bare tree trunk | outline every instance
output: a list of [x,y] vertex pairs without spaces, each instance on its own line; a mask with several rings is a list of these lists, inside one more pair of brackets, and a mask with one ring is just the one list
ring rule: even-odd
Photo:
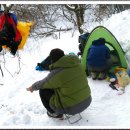
[[84,31],[81,29],[82,24],[83,26],[84,20],[84,14],[85,10],[83,6],[84,5],[77,4],[73,4],[75,5],[65,5],[65,7],[69,10],[74,12],[76,17],[76,19],[77,27],[81,35]]

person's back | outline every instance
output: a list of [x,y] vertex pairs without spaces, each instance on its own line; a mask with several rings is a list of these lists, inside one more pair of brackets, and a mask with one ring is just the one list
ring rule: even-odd
[[87,64],[98,67],[101,67],[105,65],[107,61],[108,58],[109,60],[110,56],[110,51],[106,45],[104,44],[106,43],[103,43],[99,40],[95,40],[94,42],[93,40],[92,46],[89,48],[87,60]]
[[105,45],[105,41],[106,42],[104,38],[100,38],[92,42],[92,44],[88,51],[87,61],[86,65],[87,63],[87,67],[90,74],[91,72],[92,77],[94,80],[98,78],[100,80],[105,79],[106,77],[107,72],[111,66],[112,64],[112,62],[110,56],[110,52],[109,48]]
[[[51,107],[53,107],[53,109],[59,113],[63,113],[72,114],[78,113],[84,110],[90,104],[91,100],[90,88],[89,88],[85,72],[79,61],[78,57],[73,55],[68,55],[63,57],[53,64],[52,63],[51,68],[53,68],[54,73],[58,73],[50,80],[51,85],[52,83],[56,94],[52,96],[51,100],[50,101]],[[44,88],[48,88],[49,87],[48,85],[50,84],[46,84],[44,87]],[[89,99],[89,103],[88,101]]]

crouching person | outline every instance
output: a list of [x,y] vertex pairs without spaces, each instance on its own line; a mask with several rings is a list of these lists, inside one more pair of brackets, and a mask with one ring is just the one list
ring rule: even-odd
[[97,80],[96,79],[100,80],[104,80],[107,76],[107,74],[112,65],[112,60],[110,56],[110,49],[104,44],[108,42],[103,38],[100,38],[98,39],[93,41],[91,46],[88,51],[87,63],[88,71],[92,77],[93,80]]
[[50,116],[56,118],[62,118],[64,113],[65,114],[73,115],[83,111],[89,106],[92,100],[91,97],[91,91],[87,80],[85,71],[82,66],[78,57],[79,56],[73,55],[64,55],[64,52],[60,49],[56,48],[56,49],[51,50],[50,55],[52,64],[48,67],[50,67],[50,72],[47,77],[35,83],[26,90],[32,92],[34,92],[32,91],[39,90],[40,97],[43,104],[47,111],[48,116]]

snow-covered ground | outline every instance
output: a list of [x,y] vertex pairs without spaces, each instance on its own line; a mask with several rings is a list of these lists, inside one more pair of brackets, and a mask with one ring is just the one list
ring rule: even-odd
[[[91,89],[92,95],[93,100],[89,108],[81,113],[82,119],[78,122],[74,124],[69,124],[67,120],[61,120],[49,118],[46,113],[46,109],[42,105],[40,100],[38,91],[31,93],[25,90],[26,88],[36,81],[41,79],[45,77],[49,72],[46,71],[42,72],[36,71],[35,67],[39,61],[40,62],[47,57],[51,49],[56,48],[60,48],[64,50],[66,54],[73,52],[77,54],[78,50],[78,39],[79,33],[76,31],[73,37],[71,32],[68,32],[61,35],[61,39],[57,39],[57,40],[50,38],[36,40],[29,38],[25,47],[23,51],[19,51],[20,59],[18,57],[14,57],[8,53],[5,54],[4,57],[1,55],[0,61],[2,69],[4,73],[4,77],[0,76],[0,83],[3,83],[5,85],[0,85],[0,128],[76,128],[130,128],[130,85],[127,86],[124,94],[119,96],[117,91],[113,90],[109,87],[109,83],[106,81],[94,81],[90,78],[87,78]],[[130,43],[130,10],[123,12],[119,14],[113,15],[109,20],[105,20],[101,25],[107,27],[116,37],[120,42],[122,47],[126,53],[126,56],[130,64],[130,52],[129,50],[130,46],[129,41]],[[95,25],[90,28],[93,29],[96,25]],[[5,58],[5,64],[3,63]],[[20,62],[20,67],[18,66]]]

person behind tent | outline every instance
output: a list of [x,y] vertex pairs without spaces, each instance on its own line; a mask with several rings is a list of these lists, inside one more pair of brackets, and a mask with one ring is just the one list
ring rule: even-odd
[[0,31],[1,29],[0,34],[0,51],[2,51],[2,46],[6,46],[6,47],[10,48],[11,54],[15,55],[18,48],[18,46],[20,43],[22,39],[22,37],[19,31],[18,32],[16,25],[17,27],[17,17],[14,13],[10,13],[8,9],[4,11],[1,11],[0,20],[1,18],[0,23],[1,24]]
[[98,39],[93,41],[91,46],[90,47],[88,51],[87,62],[87,64],[88,70],[93,79],[94,80],[98,78],[100,80],[102,80],[106,78],[106,75],[108,71],[112,65],[112,61],[110,56],[110,52],[109,48],[105,45],[106,42],[104,38],[100,38]]
[[34,91],[39,90],[41,100],[44,106],[47,110],[48,117],[49,116],[50,116],[54,118],[62,118],[64,113],[65,114],[73,115],[84,111],[91,103],[91,91],[86,78],[86,74],[85,71],[82,66],[78,57],[79,56],[73,55],[65,55],[63,50],[62,50],[58,48],[51,50],[50,55],[51,59],[50,72],[45,78],[32,84],[28,89],[27,87],[27,91],[33,92]]
[[78,41],[80,43],[78,47],[80,52],[77,53],[78,57],[80,54],[82,56],[86,43],[87,38],[88,40],[89,33],[88,32],[79,36]]

